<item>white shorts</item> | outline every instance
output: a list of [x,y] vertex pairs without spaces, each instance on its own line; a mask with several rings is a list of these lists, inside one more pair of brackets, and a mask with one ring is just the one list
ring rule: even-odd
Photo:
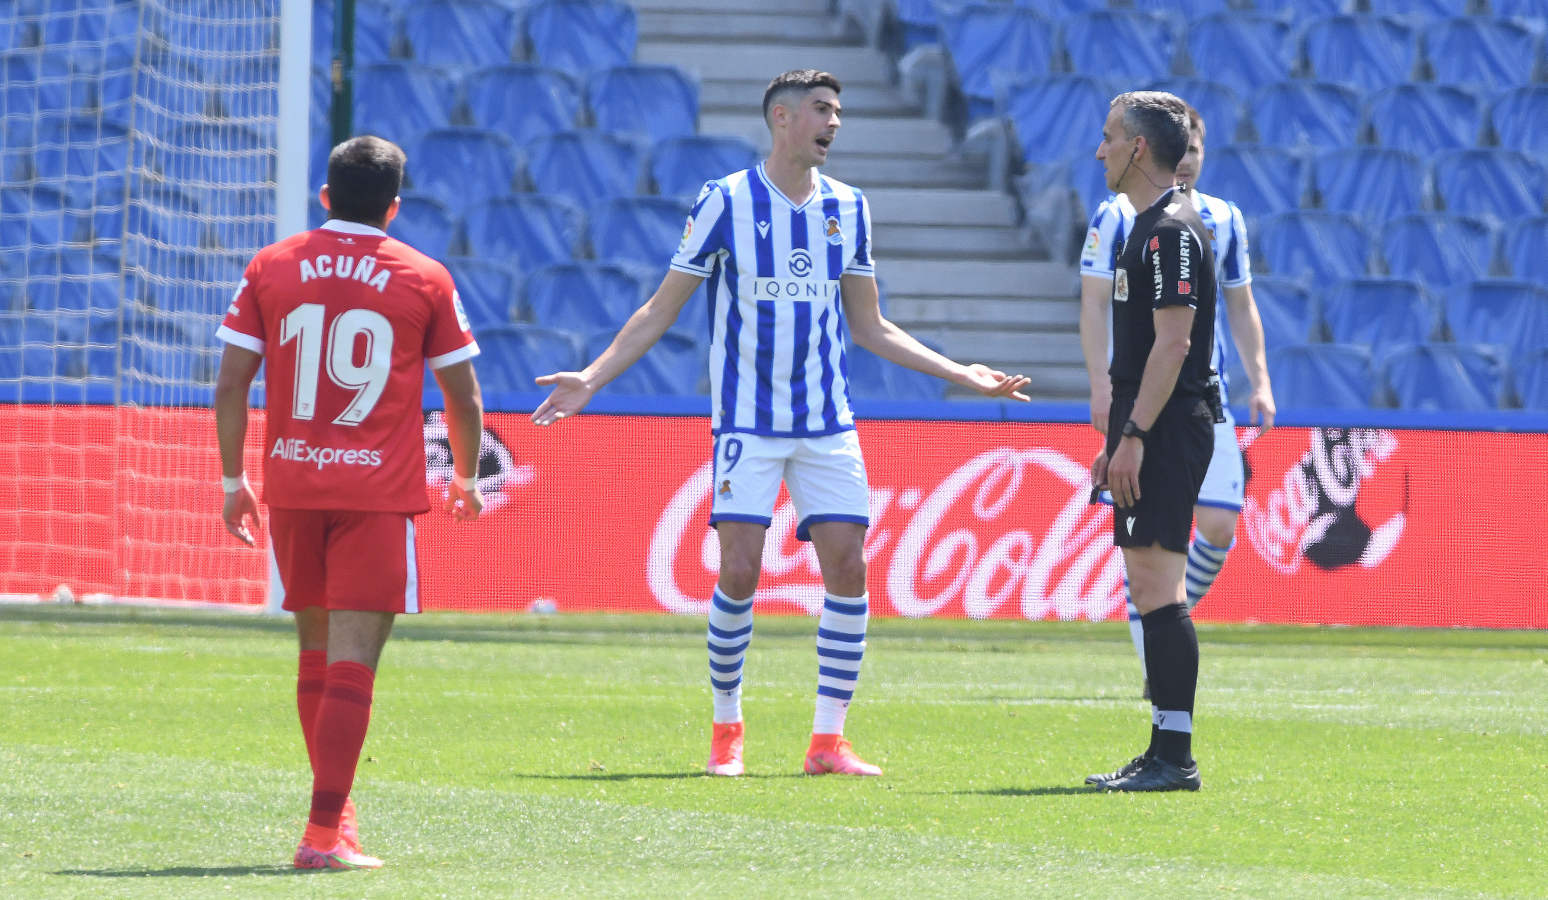
[[[1235,421],[1227,407],[1224,412],[1226,421],[1214,424],[1215,436],[1213,453],[1195,505],[1222,508],[1240,512],[1244,504],[1245,476],[1243,456],[1238,441]],[[1111,493],[1105,490],[1100,493],[1100,502],[1112,506]]]
[[815,522],[840,521],[869,525],[869,487],[857,434],[852,430],[813,438],[773,437],[729,432],[716,436],[714,449],[713,500],[710,525],[726,520],[770,524],[782,481],[787,486],[798,516],[797,539],[810,540],[808,527]]
[[1215,424],[1214,451],[1195,505],[1228,509],[1240,512],[1244,501],[1245,479],[1243,457],[1238,441],[1234,419],[1227,407],[1225,411],[1225,422]]

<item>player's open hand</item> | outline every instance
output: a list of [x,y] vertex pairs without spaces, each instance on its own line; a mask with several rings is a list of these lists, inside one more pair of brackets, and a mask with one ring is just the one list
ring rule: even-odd
[[476,485],[471,489],[464,489],[453,482],[449,485],[444,507],[445,511],[460,522],[470,522],[478,519],[484,506],[484,501]]
[[226,530],[249,546],[255,546],[253,531],[257,529],[260,523],[257,498],[250,486],[243,484],[240,490],[225,494],[222,516]]
[[553,386],[553,390],[531,416],[533,422],[540,426],[545,426],[579,413],[587,404],[596,391],[579,372],[559,372],[537,377],[535,383],[541,386]]
[[1030,384],[1030,379],[1023,375],[1009,375],[980,363],[965,367],[965,377],[961,383],[989,397],[1004,398],[1027,402],[1031,399],[1020,390]]
[[1266,433],[1273,428],[1277,409],[1270,389],[1265,386],[1253,391],[1249,399],[1248,408],[1248,424],[1256,424],[1260,426],[1259,435]]

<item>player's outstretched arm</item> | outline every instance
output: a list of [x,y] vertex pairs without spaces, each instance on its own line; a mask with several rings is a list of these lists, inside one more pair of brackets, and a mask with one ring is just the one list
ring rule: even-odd
[[1248,423],[1260,425],[1260,434],[1269,431],[1273,426],[1277,411],[1266,365],[1265,340],[1261,319],[1251,288],[1251,283],[1225,287],[1224,291],[1232,337],[1243,363],[1243,367],[1252,385],[1252,392],[1248,401]]
[[483,428],[483,412],[481,391],[471,360],[466,360],[434,370],[434,374],[444,398],[448,439],[453,459],[454,478],[445,501],[445,511],[460,521],[475,521],[481,513],[484,503],[477,486],[479,454]]
[[1109,426],[1108,419],[1112,396],[1111,380],[1108,370],[1108,341],[1111,299],[1113,280],[1111,276],[1081,275],[1081,304],[1079,318],[1079,330],[1081,346],[1090,385],[1090,421],[1100,433],[1106,434]]
[[875,279],[864,275],[844,275],[841,280],[842,301],[852,337],[857,344],[887,360],[977,391],[988,397],[1012,399],[1025,402],[1031,399],[1021,391],[1031,380],[1023,375],[1010,375],[981,364],[963,365],[929,348],[881,315]]
[[536,384],[554,388],[532,415],[532,421],[542,427],[579,413],[600,388],[615,378],[644,355],[676,320],[684,305],[704,279],[675,270],[670,270],[650,299],[633,313],[609,346],[593,361],[580,372],[559,372],[536,377]]
[[224,349],[215,385],[213,405],[224,480],[240,482],[234,485],[237,489],[224,491],[222,517],[227,531],[250,546],[254,545],[253,531],[260,523],[257,498],[245,477],[243,456],[248,420],[247,398],[250,386],[263,359],[260,354],[228,343]]

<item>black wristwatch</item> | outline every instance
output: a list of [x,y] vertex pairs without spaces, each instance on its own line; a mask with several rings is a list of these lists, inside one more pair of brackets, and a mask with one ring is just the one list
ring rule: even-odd
[[1148,436],[1148,432],[1140,428],[1131,418],[1125,422],[1122,428],[1121,435],[1124,437],[1136,437],[1142,441]]

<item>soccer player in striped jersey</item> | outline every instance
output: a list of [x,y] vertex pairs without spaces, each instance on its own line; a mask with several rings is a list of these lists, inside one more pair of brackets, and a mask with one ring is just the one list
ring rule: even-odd
[[[1189,146],[1175,173],[1211,234],[1223,301],[1216,318],[1212,365],[1220,376],[1223,405],[1229,402],[1225,361],[1227,324],[1251,387],[1248,399],[1249,422],[1259,424],[1262,434],[1273,427],[1276,409],[1266,366],[1262,324],[1251,289],[1251,273],[1245,221],[1235,203],[1196,190],[1205,155],[1206,126],[1199,112],[1189,104]],[[1082,276],[1080,334],[1091,387],[1091,423],[1105,435],[1111,394],[1107,365],[1111,351],[1107,327],[1115,262],[1137,214],[1127,195],[1118,193],[1101,202],[1093,216],[1080,261]],[[1235,528],[1244,499],[1245,479],[1244,459],[1237,439],[1235,422],[1227,404],[1224,423],[1216,424],[1215,450],[1195,507],[1196,534],[1189,548],[1185,584],[1190,609],[1202,599],[1216,579],[1234,542]],[[1139,612],[1130,598],[1126,604],[1132,638],[1143,667],[1144,651]]]
[[964,366],[929,349],[881,315],[874,273],[870,209],[861,191],[818,173],[840,126],[840,83],[831,73],[797,69],[774,78],[763,96],[763,114],[772,135],[772,152],[762,164],[706,183],[693,205],[679,247],[659,288],[631,317],[608,348],[582,371],[553,373],[536,380],[554,389],[532,416],[537,425],[548,425],[578,413],[598,390],[641,357],[664,333],[701,282],[708,278],[713,449],[713,500],[710,523],[717,531],[722,566],[709,609],[708,641],[713,720],[709,774],[733,776],[744,772],[741,685],[766,532],[782,480],[800,515],[797,536],[814,544],[826,591],[817,633],[818,683],[812,734],[803,769],[810,774],[880,775],[881,769],[859,758],[843,736],[846,714],[859,674],[868,620],[864,538],[869,519],[869,488],[850,407],[844,349],[846,327],[856,343],[884,358],[997,398],[1028,399],[1020,390],[1030,381],[979,365]]

